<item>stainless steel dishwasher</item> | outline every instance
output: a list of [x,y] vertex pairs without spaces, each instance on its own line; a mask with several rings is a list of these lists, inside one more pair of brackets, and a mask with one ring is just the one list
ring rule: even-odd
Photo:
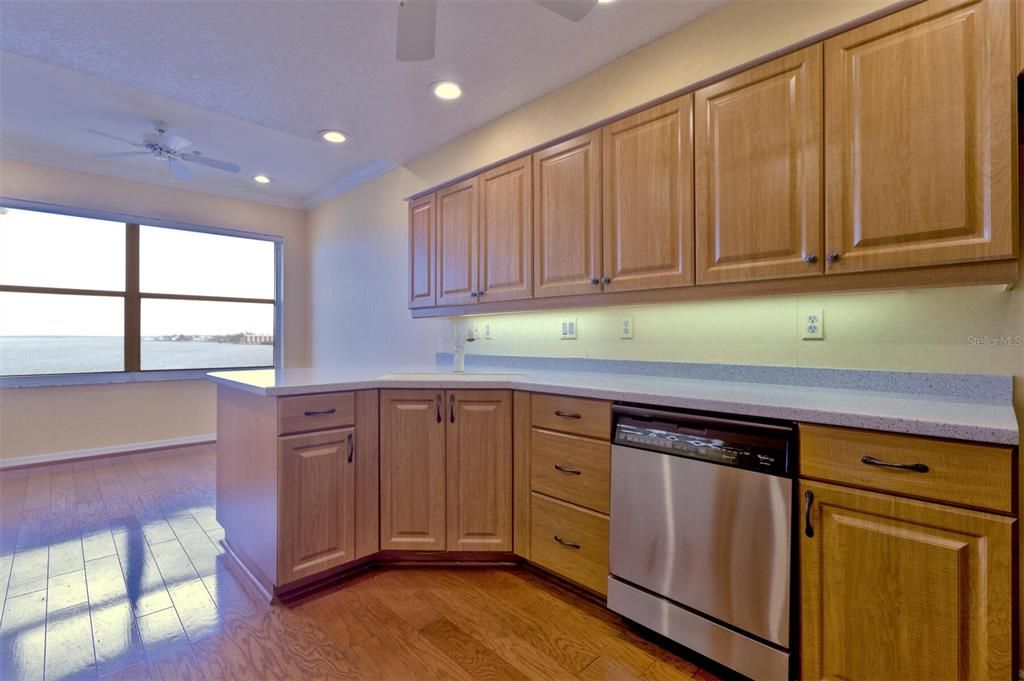
[[777,680],[790,678],[791,610],[793,589],[791,563],[793,517],[795,426],[788,424],[616,404],[613,408],[614,435],[611,480],[609,609],[751,678]]

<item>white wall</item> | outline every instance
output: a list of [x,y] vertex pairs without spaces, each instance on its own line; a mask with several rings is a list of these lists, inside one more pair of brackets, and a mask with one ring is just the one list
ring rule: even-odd
[[[0,389],[0,460],[45,454],[126,445],[208,434],[215,432],[215,392],[212,384],[201,380],[93,386]],[[0,158],[0,196],[189,223],[280,235],[284,241],[284,366],[307,366],[309,362],[308,255],[304,212],[162,186],[153,185]]]

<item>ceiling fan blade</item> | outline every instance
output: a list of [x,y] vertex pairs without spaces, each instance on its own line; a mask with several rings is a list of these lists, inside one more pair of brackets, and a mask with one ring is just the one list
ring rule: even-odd
[[192,177],[192,172],[184,165],[176,159],[170,158],[168,162],[171,174],[178,179],[188,179]]
[[170,149],[174,151],[180,151],[192,145],[191,141],[183,137],[169,133],[162,133],[159,144],[166,149]]
[[84,128],[81,130],[94,134],[114,140],[134,146],[139,147],[145,146],[142,144],[93,129]]
[[587,16],[597,3],[597,0],[533,0],[538,4],[572,22],[578,22]]
[[402,0],[399,7],[397,37],[397,59],[401,62],[410,62],[431,60],[435,55],[437,0]]
[[205,166],[237,174],[240,170],[240,166],[236,164],[206,157],[193,153],[191,154],[183,154],[179,156],[180,160]]
[[109,159],[137,156],[147,156],[151,153],[147,151],[129,151],[127,152],[121,152],[98,154],[95,155],[96,158]]

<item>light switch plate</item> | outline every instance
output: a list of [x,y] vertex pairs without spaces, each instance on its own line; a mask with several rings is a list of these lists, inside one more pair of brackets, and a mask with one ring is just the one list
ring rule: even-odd
[[620,332],[620,339],[632,339],[634,336],[634,332],[633,317],[625,317],[621,319]]
[[577,339],[577,318],[569,318],[567,319],[563,319],[561,323],[561,340],[573,340]]
[[824,321],[822,308],[803,312],[801,316],[801,328],[803,340],[824,340]]

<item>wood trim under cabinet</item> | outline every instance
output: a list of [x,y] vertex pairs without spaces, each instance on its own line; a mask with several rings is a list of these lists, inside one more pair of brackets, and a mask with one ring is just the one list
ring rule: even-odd
[[835,292],[875,291],[911,288],[1015,284],[1021,275],[1017,260],[1005,260],[875,272],[862,272],[822,276],[659,289],[532,299],[526,304],[522,301],[482,303],[470,307],[450,306],[412,310],[413,318],[440,317],[561,308],[672,303],[693,300],[708,300]]

